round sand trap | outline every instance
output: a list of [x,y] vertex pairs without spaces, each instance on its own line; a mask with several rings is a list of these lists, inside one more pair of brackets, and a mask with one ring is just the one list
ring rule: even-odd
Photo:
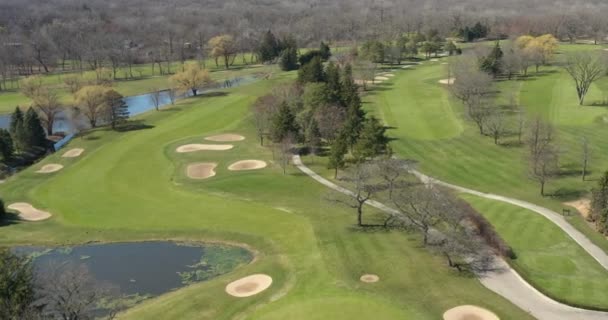
[[233,148],[233,145],[221,145],[199,144],[187,144],[189,145],[184,145],[177,148],[175,152],[182,153],[187,153],[199,151],[222,151],[229,150]]
[[63,166],[59,164],[48,164],[46,165],[45,165],[37,171],[35,172],[40,173],[51,173],[56,172],[64,168],[63,167]]
[[19,218],[23,220],[30,221],[39,221],[47,219],[51,217],[51,214],[47,212],[34,208],[31,204],[25,203],[13,203],[8,206],[8,209],[13,210],[19,212]]
[[234,134],[219,134],[221,135],[216,135],[208,137],[205,138],[205,140],[217,142],[228,142],[241,141],[245,140],[245,137],[240,135]]
[[188,165],[186,169],[186,173],[189,178],[194,179],[206,179],[215,176],[216,172],[213,170],[217,167],[217,163],[194,163]]
[[437,62],[440,60],[436,59],[430,59],[431,62]]
[[259,160],[243,160],[234,163],[229,166],[228,169],[232,171],[237,171],[256,170],[261,169],[266,167],[267,163],[263,161]]
[[388,80],[389,80],[389,78],[382,76],[378,76],[373,79],[377,81],[379,80],[381,81]]
[[442,79],[438,81],[441,84],[450,85],[454,84],[454,83],[456,79],[454,78],[450,78],[448,79]]
[[379,281],[379,276],[374,274],[365,274],[360,277],[360,281],[361,281],[365,283],[374,283]]
[[442,62],[441,65],[448,65],[448,63],[446,62]]
[[79,157],[84,151],[84,149],[80,148],[76,148],[69,150],[62,155],[62,157],[66,158],[70,158]]
[[255,274],[240,279],[230,283],[226,286],[225,291],[230,295],[236,297],[247,297],[255,295],[265,290],[270,287],[272,283],[272,279],[270,276],[263,274]]
[[468,305],[463,305],[451,309],[447,311],[443,314],[443,319],[446,320],[499,320],[499,318],[493,313],[488,310],[476,306]]
[[389,73],[388,74],[384,74],[385,77],[393,77],[396,75]]
[[400,68],[404,69],[410,68],[413,66],[409,65],[405,65]]

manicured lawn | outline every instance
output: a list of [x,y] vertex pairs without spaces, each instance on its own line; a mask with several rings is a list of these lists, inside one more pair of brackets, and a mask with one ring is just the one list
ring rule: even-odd
[[[505,195],[539,204],[560,212],[565,207],[562,202],[586,196],[602,172],[608,169],[608,158],[601,156],[608,152],[608,142],[605,138],[608,134],[608,109],[589,105],[602,99],[608,87],[608,80],[604,78],[596,83],[590,92],[585,106],[578,106],[576,92],[568,75],[559,67],[543,67],[539,75],[532,73],[529,79],[517,81],[501,81],[498,85],[503,94],[497,98],[498,103],[505,100],[509,90],[514,90],[530,121],[536,116],[540,116],[556,125],[560,157],[561,174],[547,184],[548,197],[540,197],[539,186],[528,178],[526,161],[527,147],[518,144],[515,133],[503,138],[501,145],[495,145],[490,137],[479,135],[478,129],[464,117],[462,104],[448,97],[448,91],[435,81],[447,77],[441,65],[428,62],[410,70],[399,71],[393,81],[374,90],[365,98],[368,111],[381,116],[390,128],[389,135],[397,139],[390,144],[398,156],[419,160],[420,170],[442,180],[482,191]],[[604,279],[607,273],[592,266],[594,260],[579,248],[566,247],[563,256],[557,241],[567,236],[548,221],[528,212],[516,210],[519,224],[501,214],[493,222],[501,234],[514,246],[523,246],[522,241],[538,242],[522,247],[524,254],[515,264],[519,269],[527,272],[531,281],[552,295],[568,301],[606,307],[606,297],[600,292],[593,298],[594,292],[606,291],[606,287],[595,283],[600,271]],[[458,122],[463,131],[451,136],[443,135],[445,128],[453,127],[453,119],[446,122],[439,117],[435,122],[417,114],[422,110],[445,103],[446,98],[452,109],[447,115]],[[585,182],[580,178],[582,137],[589,139],[593,155],[590,165],[591,176]],[[569,218],[573,224],[608,253],[608,241],[591,229],[579,216]],[[528,237],[516,238],[514,225],[530,227]],[[489,212],[499,212],[503,205],[492,202],[485,207],[497,206]],[[430,87],[410,90],[413,82]],[[562,46],[562,50],[573,51],[577,46]],[[430,95],[426,93],[444,90]]]
[[[28,201],[55,214],[51,220],[38,223],[19,223],[0,228],[0,245],[55,243],[79,243],[89,241],[120,241],[154,239],[209,240],[244,243],[259,252],[256,262],[208,282],[196,284],[145,302],[121,315],[120,319],[231,319],[238,317],[257,319],[439,319],[445,310],[461,304],[477,304],[491,309],[503,319],[532,319],[527,314],[486,289],[474,278],[458,275],[445,266],[445,261],[421,248],[419,236],[398,232],[362,232],[353,227],[356,218],[352,212],[324,200],[327,189],[291,167],[286,175],[274,163],[264,170],[248,172],[231,172],[225,169],[233,160],[258,159],[272,163],[271,150],[259,147],[248,111],[252,101],[280,82],[294,77],[292,72],[227,91],[226,95],[204,96],[185,100],[164,111],[144,114],[140,117],[153,128],[122,133],[99,130],[90,134],[88,139],[78,138],[66,148],[83,147],[87,150],[81,158],[66,160],[55,154],[0,185],[0,193],[6,202]],[[214,133],[238,133],[247,137],[246,141],[234,142],[235,148],[229,151],[203,152],[187,155],[174,153],[176,146],[197,141]],[[261,272],[271,275],[274,280],[272,287],[260,295],[243,299],[232,298],[223,291],[227,283],[244,275]],[[214,161],[219,163],[216,177],[193,183],[183,176],[183,166],[190,161]],[[66,168],[55,174],[45,176],[33,172],[43,163],[62,163]],[[363,285],[358,279],[364,273],[376,273],[382,278],[379,283]]]
[[552,297],[571,304],[596,308],[608,309],[608,272],[558,227],[545,218],[534,212],[511,205],[468,195],[461,196],[487,218],[501,235],[514,250],[518,258],[510,262],[518,272],[542,291]]

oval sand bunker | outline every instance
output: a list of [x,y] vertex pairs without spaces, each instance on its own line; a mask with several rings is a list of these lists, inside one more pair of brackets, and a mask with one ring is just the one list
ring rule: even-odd
[[385,81],[390,79],[387,77],[381,76],[377,76],[373,79],[376,81]]
[[215,176],[216,172],[213,170],[217,167],[217,163],[194,163],[188,165],[186,169],[186,173],[189,178],[194,179],[206,179]]
[[76,148],[69,150],[62,155],[62,157],[66,158],[70,158],[79,157],[84,151],[84,149],[80,148]]
[[270,287],[272,283],[272,279],[270,276],[263,274],[255,274],[240,279],[230,283],[226,286],[225,291],[230,295],[236,297],[247,297],[255,295],[265,290]]
[[254,170],[258,170],[266,167],[267,163],[263,161],[259,160],[243,160],[234,163],[229,166],[228,169],[232,171],[241,171]]
[[360,281],[361,281],[365,283],[375,283],[379,281],[379,276],[374,274],[365,274],[360,277]]
[[23,220],[30,221],[39,221],[47,219],[51,217],[51,213],[37,209],[28,203],[13,203],[8,206],[8,210],[9,209],[19,212],[19,218]]
[[471,305],[463,305],[451,309],[447,311],[443,314],[443,319],[446,320],[500,320],[495,314],[486,309]]
[[63,166],[59,164],[48,164],[46,165],[45,165],[37,171],[35,172],[40,173],[51,173],[56,172],[64,168],[63,167]]
[[184,145],[177,148],[175,152],[182,153],[187,153],[199,151],[222,151],[229,150],[233,148],[233,145],[221,145],[199,144],[187,144],[189,145]]
[[228,142],[241,141],[245,140],[245,137],[240,135],[234,134],[219,134],[221,135],[216,135],[208,137],[205,138],[205,140],[217,142]]

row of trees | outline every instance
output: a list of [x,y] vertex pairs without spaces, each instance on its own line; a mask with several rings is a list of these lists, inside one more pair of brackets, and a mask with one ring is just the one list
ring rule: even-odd
[[447,41],[439,36],[439,33],[435,30],[431,30],[427,35],[418,33],[406,35],[401,35],[394,39],[383,41],[375,39],[364,42],[358,54],[361,58],[376,63],[387,63],[399,64],[404,60],[410,58],[414,58],[420,53],[424,53],[428,59],[431,55],[436,55],[444,51],[449,53],[449,55],[460,54],[462,51],[455,45],[453,41]]
[[49,149],[49,142],[47,138],[38,115],[34,109],[29,108],[25,114],[17,107],[11,117],[10,126],[10,130],[0,129],[0,155],[2,155],[2,163],[7,164],[12,163],[17,153],[24,156],[29,159],[35,158],[44,154]]
[[[491,266],[495,254],[513,258],[514,254],[511,249],[499,236],[488,221],[471,207],[446,190],[432,183],[421,183],[408,172],[415,168],[415,162],[388,157],[380,157],[373,160],[361,162],[346,170],[340,180],[347,184],[354,193],[349,196],[333,193],[329,197],[330,201],[341,203],[355,210],[358,227],[389,228],[420,232],[423,246],[441,254],[445,258],[449,266],[460,271],[484,271]],[[385,207],[383,217],[374,216],[368,217],[364,223],[364,206],[372,200],[390,203],[391,207]]]

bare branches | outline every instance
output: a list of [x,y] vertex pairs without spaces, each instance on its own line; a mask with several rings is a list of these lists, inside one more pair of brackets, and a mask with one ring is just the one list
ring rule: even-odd
[[569,54],[566,62],[565,69],[570,75],[575,83],[580,106],[582,106],[586,95],[592,83],[604,74],[606,69],[600,58],[596,55],[586,52],[578,52]]

